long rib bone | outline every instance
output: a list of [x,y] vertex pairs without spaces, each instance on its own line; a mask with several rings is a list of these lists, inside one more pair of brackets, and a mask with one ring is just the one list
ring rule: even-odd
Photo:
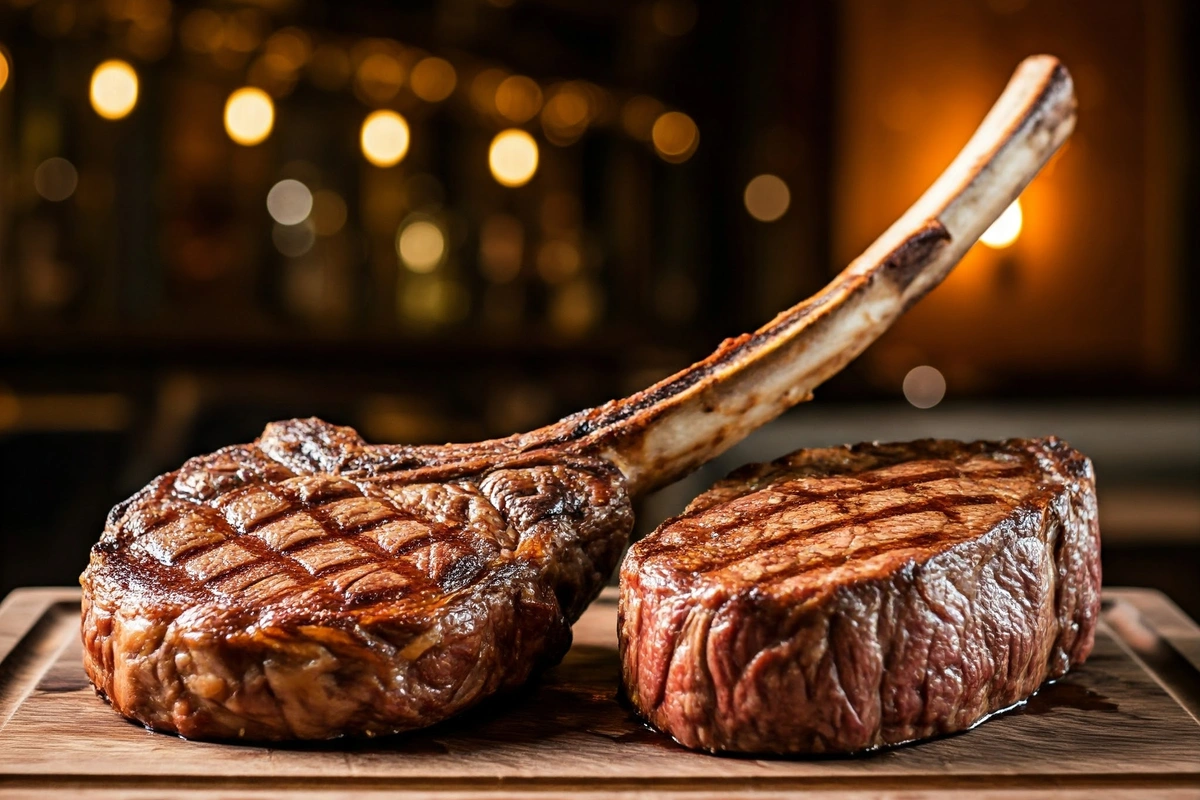
[[1072,129],[1074,108],[1069,75],[1053,58],[1028,59],[963,153],[920,201],[826,289],[751,335],[727,342],[711,357],[638,395],[573,416],[531,433],[488,442],[438,446],[369,445],[355,431],[313,419],[271,423],[257,440],[193,458],[113,508],[82,579],[84,664],[94,685],[122,713],[151,727],[197,738],[312,739],[406,731],[439,722],[502,690],[514,687],[565,655],[572,624],[609,578],[627,542],[633,519],[629,496],[669,482],[714,456],[794,404],[863,350],[907,307],[936,284],[1045,162]]
[[633,495],[668,484],[715,457],[792,406],[809,398],[814,388],[839,371],[885,331],[909,307],[938,284],[1071,134],[1075,121],[1075,101],[1071,76],[1054,56],[1032,56],[1021,63],[1003,93],[962,151],[926,193],[892,226],[818,294],[784,312],[759,330],[725,342],[712,356],[631,397],[584,412],[524,437],[523,450],[570,443],[570,449],[599,454],[620,468]]

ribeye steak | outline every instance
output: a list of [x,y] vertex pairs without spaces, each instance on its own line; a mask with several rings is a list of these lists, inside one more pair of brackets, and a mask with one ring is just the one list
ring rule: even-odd
[[800,451],[770,464],[744,467],[696,499],[687,510],[632,547],[621,569],[619,632],[625,689],[643,717],[688,747],[726,751],[786,753],[853,752],[958,731],[1029,697],[1045,680],[1059,677],[1090,653],[1100,605],[1100,546],[1092,465],[1058,439],[964,443],[933,440]]
[[403,731],[435,723],[557,661],[568,646],[570,627],[613,570],[631,527],[630,497],[677,479],[803,399],[880,335],[903,311],[939,282],[1070,134],[1075,120],[1071,79],[1054,58],[1028,58],[969,143],[929,192],[825,289],[753,333],[726,342],[710,357],[634,396],[585,411],[533,432],[477,444],[422,446],[367,445],[353,430],[305,419],[272,424],[256,442],[190,460],[114,509],[82,579],[85,665],[93,682],[118,711],[157,729],[206,738],[318,738]]

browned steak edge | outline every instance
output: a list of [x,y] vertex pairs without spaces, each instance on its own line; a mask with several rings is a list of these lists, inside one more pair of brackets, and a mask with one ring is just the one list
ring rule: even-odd
[[689,576],[648,574],[640,556],[645,547],[636,544],[622,566],[619,627],[623,678],[627,693],[642,717],[686,746],[699,749],[765,753],[822,753],[855,752],[963,730],[1031,695],[1040,685],[1084,661],[1092,649],[1100,602],[1099,533],[1091,462],[1059,440],[1001,442],[997,447],[1024,447],[1045,474],[1051,490],[1019,508],[1002,523],[920,563],[909,560],[888,573],[841,587],[828,595],[785,605],[769,593],[739,590]]

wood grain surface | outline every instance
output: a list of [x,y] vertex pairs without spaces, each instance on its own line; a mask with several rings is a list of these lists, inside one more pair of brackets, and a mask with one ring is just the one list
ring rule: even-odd
[[855,758],[776,759],[714,756],[691,752],[644,728],[619,699],[614,593],[603,596],[575,627],[575,645],[564,662],[535,685],[493,701],[462,718],[422,732],[382,739],[285,747],[191,742],[147,731],[119,717],[95,695],[81,668],[76,589],[29,589],[13,592],[0,607],[0,797],[248,797],[282,793],[313,798],[394,794],[443,798],[503,798],[536,796],[709,797],[758,796],[949,798],[971,788],[990,798],[1037,797],[1171,797],[1200,798],[1200,629],[1160,594],[1145,590],[1109,590],[1096,648],[1089,662],[1017,709],[963,734]]

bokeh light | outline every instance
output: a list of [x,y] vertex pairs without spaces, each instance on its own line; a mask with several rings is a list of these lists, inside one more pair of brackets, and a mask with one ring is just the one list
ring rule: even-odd
[[457,76],[454,67],[444,59],[436,57],[426,57],[415,65],[410,76],[411,89],[417,97],[427,102],[439,102],[447,98],[453,91],[457,82]]
[[790,191],[786,183],[776,175],[763,174],[754,178],[747,184],[743,197],[745,206],[750,215],[759,221],[772,222],[783,216],[790,204]]
[[296,225],[308,218],[313,206],[313,195],[305,184],[292,178],[278,181],[269,191],[266,200],[266,204],[271,217],[277,222],[283,225]]
[[34,172],[34,186],[39,195],[45,199],[54,202],[58,202],[69,198],[76,190],[78,183],[78,174],[74,165],[66,159],[59,157],[53,157],[41,163]]
[[9,62],[6,53],[0,50],[0,90],[3,90],[8,81],[10,70]]
[[485,69],[475,74],[470,83],[468,93],[468,98],[473,108],[481,114],[492,115],[496,114],[495,100],[497,89],[509,74],[505,70],[493,67]]
[[588,280],[576,280],[563,285],[554,292],[550,302],[549,315],[551,323],[558,331],[564,334],[574,336],[583,334],[601,318],[603,310],[603,295],[598,286]]
[[270,36],[266,42],[264,49],[267,54],[275,56],[287,64],[290,69],[297,70],[306,64],[311,56],[313,47],[310,35],[301,29],[293,27],[288,27],[277,31]]
[[682,36],[690,31],[694,27],[697,17],[697,10],[695,4],[689,0],[656,0],[651,9],[651,18],[656,29],[664,35],[672,37]]
[[195,52],[205,53],[210,52],[220,47],[223,39],[223,24],[221,16],[211,9],[201,8],[190,12],[182,19],[179,29],[179,38],[184,47]]
[[363,154],[371,164],[380,167],[390,167],[400,162],[405,156],[408,150],[410,141],[409,127],[405,119],[398,113],[388,110],[381,110],[370,113],[364,121],[361,131],[360,141]]
[[272,235],[273,242],[280,253],[288,257],[297,258],[306,255],[312,248],[315,242],[315,231],[311,220],[306,220],[298,224],[292,225],[277,224],[273,226]]
[[987,246],[996,249],[1002,249],[1011,246],[1019,236],[1023,225],[1023,213],[1019,200],[1014,200],[981,236],[980,241]]
[[498,133],[493,140],[489,149],[489,166],[495,179],[504,186],[517,187],[526,184],[536,172],[539,160],[538,146],[530,134],[520,129],[509,129]]
[[941,372],[932,366],[923,365],[914,368],[907,373],[903,381],[903,393],[910,404],[921,409],[927,409],[938,405],[945,396],[947,385],[944,377]]
[[369,55],[361,61],[355,75],[355,89],[361,99],[371,103],[384,103],[394,98],[402,86],[405,78],[404,69],[398,60],[388,53],[377,52]]
[[254,87],[244,87],[232,92],[225,105],[224,118],[226,132],[234,142],[247,146],[259,144],[270,135],[274,122],[274,105],[268,94],[261,89]]
[[114,120],[125,117],[133,110],[138,98],[138,76],[134,69],[125,61],[114,59],[100,63],[93,72],[90,85],[90,100],[95,111],[104,118]]
[[621,110],[621,123],[627,133],[634,138],[643,141],[650,141],[653,127],[655,122],[664,112],[663,104],[655,98],[645,95],[638,95],[628,99]]
[[397,236],[396,243],[397,252],[406,267],[416,273],[429,273],[436,269],[441,262],[446,252],[445,235],[437,224],[427,219],[416,219],[402,226]]
[[566,146],[579,139],[586,130],[591,118],[592,108],[585,85],[580,82],[568,82],[553,88],[542,110],[541,119],[543,129],[548,139],[553,143],[560,146]]
[[688,115],[678,111],[670,111],[659,116],[652,127],[651,136],[654,146],[660,157],[671,163],[681,163],[689,159],[698,147],[699,133],[695,123]]
[[255,59],[247,71],[247,82],[251,85],[262,88],[275,97],[286,96],[294,89],[298,76],[287,57],[276,53],[267,52]]
[[497,88],[494,103],[497,111],[508,120],[518,124],[526,122],[535,116],[541,108],[543,96],[540,86],[530,78],[522,75],[514,75],[503,80]]

